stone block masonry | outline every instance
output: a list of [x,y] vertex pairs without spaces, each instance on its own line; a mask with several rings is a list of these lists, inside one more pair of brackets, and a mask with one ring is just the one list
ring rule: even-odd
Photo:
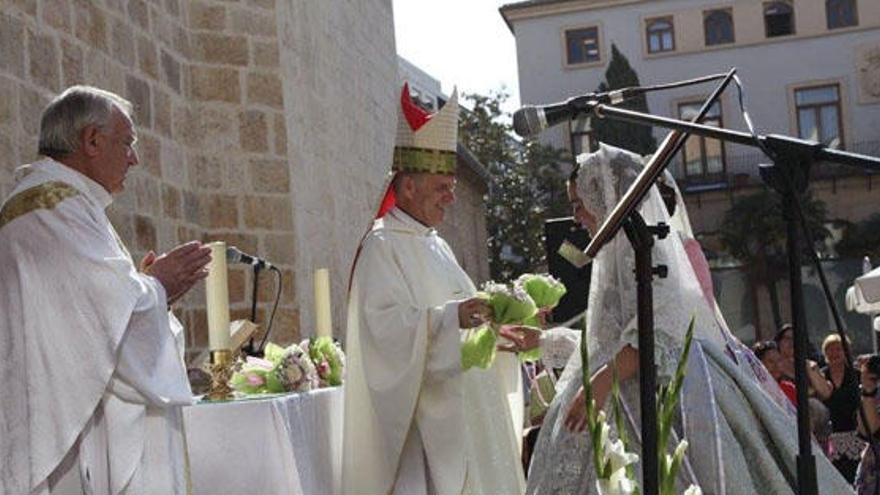
[[[141,165],[130,172],[126,192],[117,198],[108,212],[135,258],[194,238],[206,241],[220,238],[250,253],[264,255],[282,268],[284,292],[271,338],[282,343],[298,340],[303,332],[300,319],[304,302],[299,288],[311,286],[311,267],[299,262],[299,252],[312,250],[294,221],[297,181],[307,181],[302,170],[316,165],[295,162],[304,159],[291,152],[288,124],[300,108],[315,107],[321,96],[340,81],[316,80],[296,88],[285,88],[284,76],[313,71],[318,60],[296,60],[297,67],[282,68],[284,53],[300,49],[278,35],[290,23],[279,16],[286,8],[316,9],[299,0],[251,0],[236,2],[214,0],[30,0],[6,2],[0,12],[0,192],[5,196],[11,190],[14,167],[35,160],[40,113],[48,101],[63,88],[75,84],[90,84],[119,93],[134,103]],[[367,55],[346,70],[358,81],[357,71],[373,70],[366,82],[393,88],[396,75],[389,0],[370,0],[361,7],[381,14],[370,19],[370,44],[381,48],[373,57],[382,61],[378,70]],[[175,310],[187,327],[188,348],[192,356],[201,351],[207,340],[203,289],[188,295]],[[230,295],[234,317],[248,316],[250,309],[251,270],[230,266]],[[268,318],[275,282],[267,275],[261,277],[260,318]],[[314,53],[344,61],[343,46],[328,38],[311,48]],[[352,232],[335,246],[316,246],[336,253],[334,260],[346,260],[359,233]],[[324,28],[319,24],[301,24],[297,37],[314,38]],[[344,306],[339,290],[335,291],[335,320],[342,323]],[[359,149],[371,146],[364,137],[360,143],[334,143],[341,148]],[[343,198],[337,198],[339,212],[356,209]],[[336,268],[335,289],[342,288],[344,270]],[[344,9],[343,2],[333,0],[321,9]],[[346,165],[362,170],[366,165],[355,160]],[[336,194],[331,186],[321,196],[332,199]],[[332,35],[342,40],[347,34],[338,31]],[[320,203],[306,207],[320,212]],[[340,134],[331,124],[326,131]]]

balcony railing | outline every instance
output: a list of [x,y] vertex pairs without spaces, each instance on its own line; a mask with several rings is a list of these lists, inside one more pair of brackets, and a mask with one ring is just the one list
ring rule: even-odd
[[[743,187],[755,185],[762,183],[759,173],[758,165],[762,163],[768,163],[769,159],[760,152],[737,154],[726,153],[725,171],[717,173],[699,175],[684,175],[680,160],[674,168],[676,179],[685,192],[692,192]],[[856,176],[873,175],[877,172],[868,171],[849,166],[825,162],[818,162],[811,168],[811,178],[820,180]],[[880,157],[880,140],[873,140],[852,143],[845,149],[848,151],[871,156]]]

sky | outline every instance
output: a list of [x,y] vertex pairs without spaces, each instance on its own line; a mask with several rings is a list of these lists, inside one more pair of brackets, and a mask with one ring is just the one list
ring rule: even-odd
[[503,87],[510,96],[504,109],[510,113],[518,108],[519,98],[515,45],[514,38],[498,11],[499,6],[516,0],[393,0],[396,47],[398,54],[441,82],[443,93],[450,94],[456,84],[460,92],[487,94],[493,90],[499,90]]

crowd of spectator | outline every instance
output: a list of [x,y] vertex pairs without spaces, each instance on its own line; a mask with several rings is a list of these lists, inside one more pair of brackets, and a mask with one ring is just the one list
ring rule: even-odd
[[[812,433],[826,455],[845,478],[851,482],[859,495],[880,495],[880,408],[880,399],[877,388],[880,377],[880,354],[862,355],[855,359],[848,359],[848,346],[837,332],[824,337],[821,348],[821,356],[817,360],[807,359],[805,368],[806,373]],[[752,350],[793,406],[798,407],[793,340],[794,329],[789,323],[782,326],[772,340],[756,342]]]

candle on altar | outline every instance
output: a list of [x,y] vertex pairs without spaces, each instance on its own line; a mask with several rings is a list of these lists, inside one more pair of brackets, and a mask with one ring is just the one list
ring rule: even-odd
[[316,325],[316,336],[320,337],[324,336],[328,337],[332,337],[332,325],[331,314],[330,293],[329,270],[325,268],[320,268],[315,271],[314,280],[315,303]]
[[208,266],[209,272],[206,282],[207,315],[209,336],[209,350],[213,351],[226,350],[230,349],[230,319],[227,274],[226,243],[221,241],[209,243],[212,259]]

